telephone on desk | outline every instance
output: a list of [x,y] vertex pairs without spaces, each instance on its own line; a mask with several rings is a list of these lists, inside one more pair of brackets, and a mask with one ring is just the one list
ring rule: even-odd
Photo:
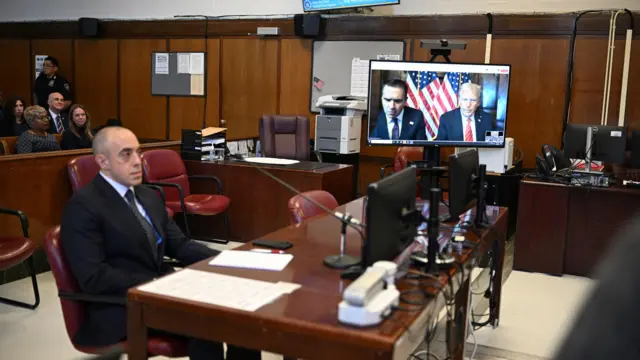
[[395,277],[397,270],[397,266],[394,262],[386,261],[378,261],[370,267],[356,280],[347,287],[343,293],[343,300],[339,303],[338,316],[339,321],[346,324],[362,327],[377,325],[388,316],[399,303],[400,293],[395,286]]

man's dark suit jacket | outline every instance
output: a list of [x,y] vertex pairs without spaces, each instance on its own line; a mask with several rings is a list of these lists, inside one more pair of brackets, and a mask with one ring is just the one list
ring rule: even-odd
[[[426,140],[424,116],[421,111],[408,107],[404,108],[403,118],[399,140]],[[377,124],[373,131],[370,134],[368,138],[389,140],[390,136],[387,125],[388,123],[385,112],[381,111],[379,114]]]
[[[51,113],[47,110],[47,114],[49,118],[49,122],[50,126],[48,133],[54,134],[58,134],[59,133],[57,130],[55,123],[55,119],[51,117]],[[66,131],[70,130],[69,125],[69,118],[67,113],[65,112],[61,112],[60,114],[62,123],[65,131]]]
[[[440,118],[437,140],[464,141],[464,137],[462,125],[462,117],[460,108],[458,108],[443,114]],[[475,111],[475,119],[476,141],[481,142],[485,142],[485,132],[495,130],[497,126],[495,116],[480,110]]]
[[[135,187],[136,196],[162,239],[155,258],[150,243],[144,231],[127,202],[100,174],[92,182],[81,189],[68,203],[64,211],[61,226],[61,243],[68,262],[83,292],[89,294],[125,297],[128,289],[173,271],[171,267],[163,263],[163,255],[174,258],[186,265],[205,259],[219,253],[198,243],[188,240],[175,223],[168,217],[161,199],[154,191],[143,186]],[[126,338],[126,307],[116,305],[87,304],[87,319],[75,335],[74,343],[86,346],[103,346],[116,343]]]

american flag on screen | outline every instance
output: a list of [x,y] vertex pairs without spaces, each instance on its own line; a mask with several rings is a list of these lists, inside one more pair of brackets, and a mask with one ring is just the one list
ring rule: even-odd
[[442,81],[438,77],[436,72],[429,72],[409,71],[406,81],[409,89],[408,94],[408,105],[416,109],[421,110],[424,115],[426,135],[429,140],[433,140],[437,135],[438,126],[440,117],[444,113],[454,109],[458,106],[458,101],[457,96],[460,84],[471,81],[471,77],[470,73],[466,73],[452,72],[446,73]]

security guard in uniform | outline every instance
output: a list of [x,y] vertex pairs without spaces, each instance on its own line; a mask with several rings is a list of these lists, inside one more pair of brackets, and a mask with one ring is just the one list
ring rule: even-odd
[[43,72],[39,75],[35,81],[34,90],[35,104],[48,109],[48,98],[51,93],[61,93],[65,100],[63,110],[66,112],[72,103],[71,92],[69,82],[63,77],[57,73],[58,69],[58,62],[56,58],[52,57],[47,57],[44,62],[43,67]]

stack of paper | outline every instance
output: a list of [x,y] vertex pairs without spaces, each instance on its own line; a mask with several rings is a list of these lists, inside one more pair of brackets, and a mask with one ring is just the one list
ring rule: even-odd
[[369,60],[362,60],[358,58],[353,58],[352,62],[351,81],[351,88],[350,95],[357,96],[368,96],[369,67]]
[[184,269],[160,279],[138,287],[140,291],[187,300],[194,301],[246,311],[254,311],[286,294],[290,294],[301,286],[301,285],[283,282],[273,283],[189,269]]
[[181,154],[183,159],[196,160],[211,160],[224,158],[226,142],[226,128],[211,127],[199,130],[194,130],[182,129],[182,137]]
[[293,255],[289,254],[277,254],[235,250],[224,250],[212,260],[209,263],[209,265],[217,266],[245,268],[263,270],[280,271],[284,269],[293,258]]

